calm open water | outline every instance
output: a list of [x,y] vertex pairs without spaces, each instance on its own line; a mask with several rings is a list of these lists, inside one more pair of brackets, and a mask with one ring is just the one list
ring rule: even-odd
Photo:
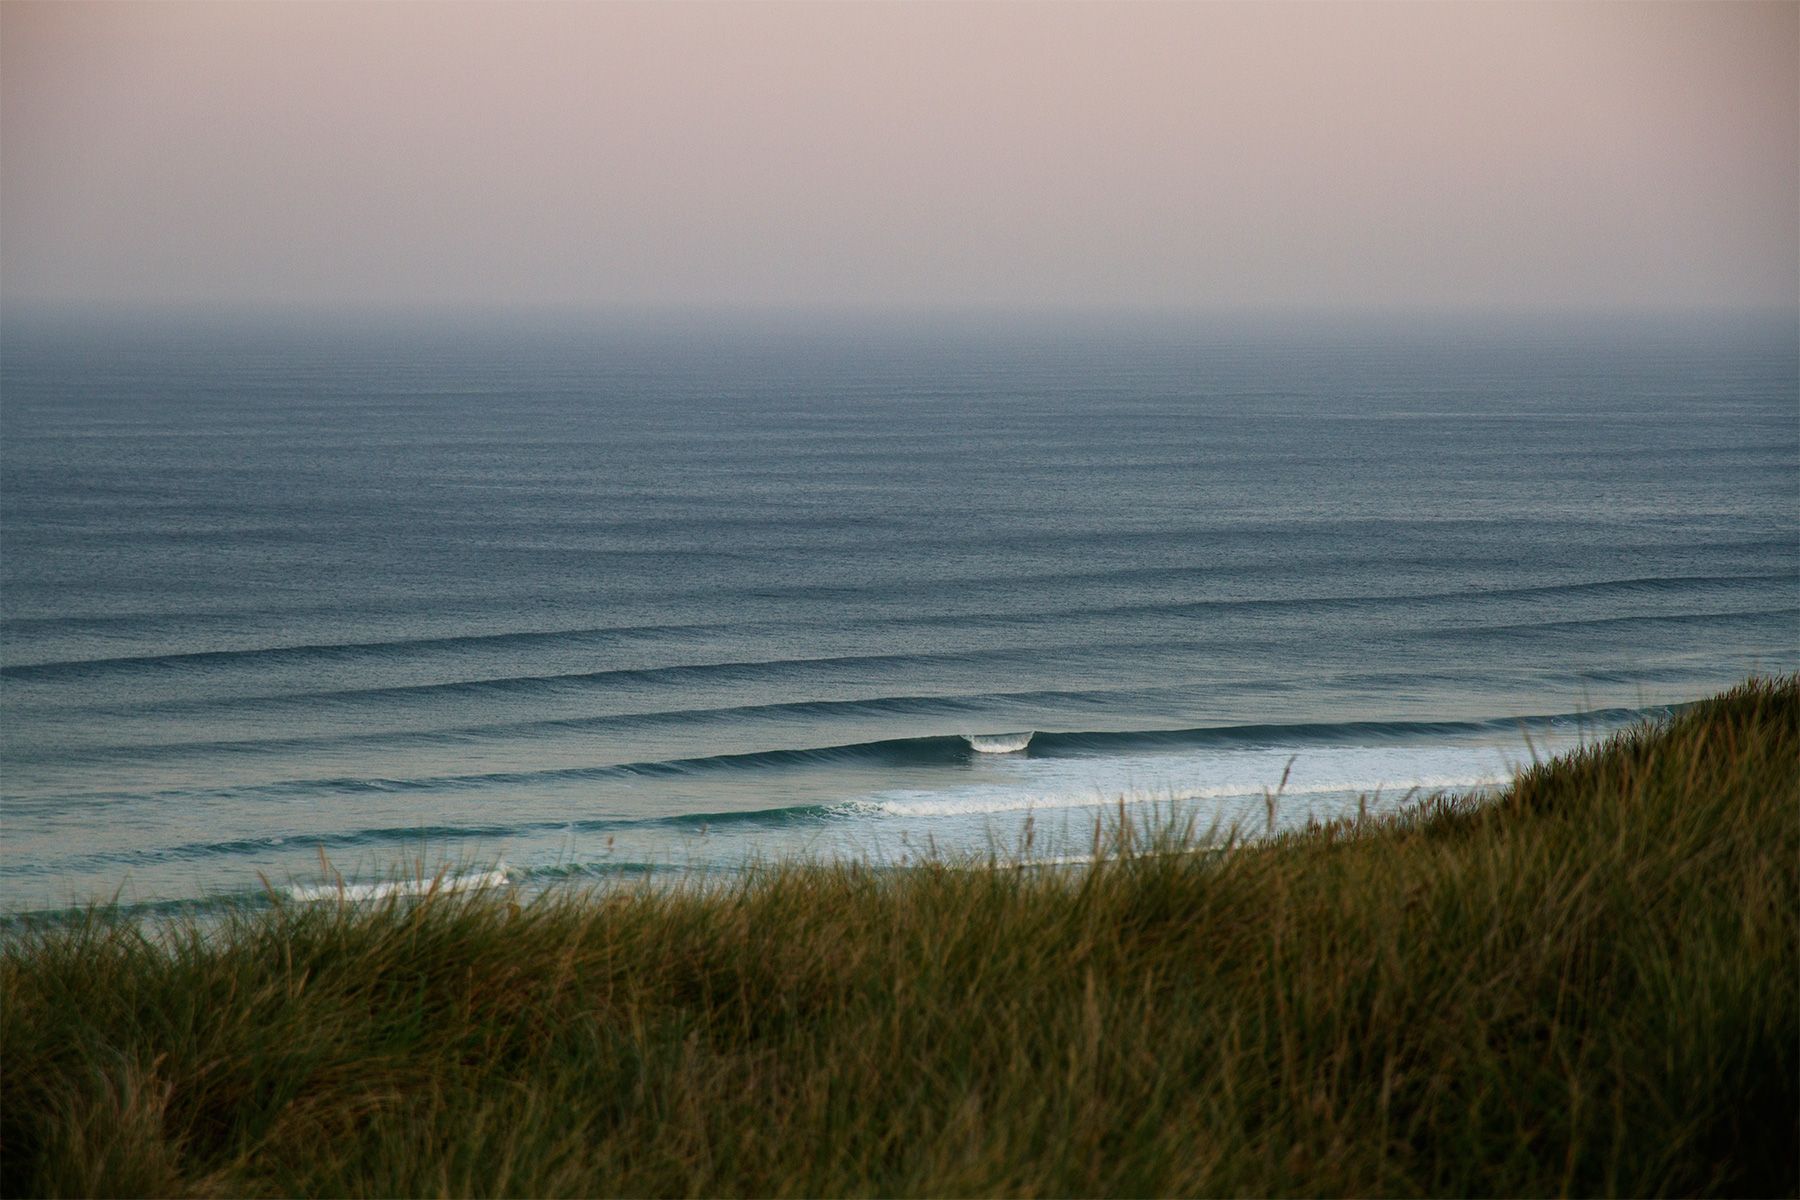
[[[1266,825],[1269,788],[1282,826],[1427,789],[1492,783],[1517,762],[1763,671],[1800,667],[1800,374],[1793,323],[1744,319],[1350,323],[1135,320],[475,322],[385,324],[8,320],[0,360],[1,908],[18,913],[103,894],[151,903],[317,880],[320,849],[351,879],[378,880],[403,862],[536,879],[733,870],[756,858],[854,856],[879,861],[1020,847],[1029,821],[1034,855],[1079,853],[1102,811],[1171,800],[1202,823]],[[974,754],[960,734],[1037,731],[1019,754]]]

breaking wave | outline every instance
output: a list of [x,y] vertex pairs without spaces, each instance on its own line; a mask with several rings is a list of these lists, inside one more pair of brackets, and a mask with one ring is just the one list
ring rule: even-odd
[[1020,733],[990,734],[969,734],[964,736],[971,749],[979,753],[994,754],[1014,753],[1026,749],[1033,737],[1033,733],[1028,731]]

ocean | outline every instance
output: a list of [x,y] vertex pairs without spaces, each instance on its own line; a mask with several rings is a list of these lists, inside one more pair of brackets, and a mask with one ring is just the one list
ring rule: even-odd
[[[152,907],[286,893],[302,897],[446,872],[451,883],[503,875],[525,886],[735,876],[770,861],[1079,860],[1104,821],[1171,819],[1245,837],[1502,782],[1514,768],[1762,672],[1800,668],[1800,365],[1791,318],[1259,318],[933,316],[716,316],[266,320],[11,317],[0,336],[0,909],[15,916],[105,898]],[[975,750],[967,735],[1029,734],[1022,750]]]

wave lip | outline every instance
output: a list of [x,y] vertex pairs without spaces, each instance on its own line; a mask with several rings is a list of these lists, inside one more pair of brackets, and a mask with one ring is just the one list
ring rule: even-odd
[[979,753],[989,754],[1012,753],[1022,751],[1028,746],[1034,734],[1031,730],[1017,733],[985,734],[968,734],[964,736],[971,749]]

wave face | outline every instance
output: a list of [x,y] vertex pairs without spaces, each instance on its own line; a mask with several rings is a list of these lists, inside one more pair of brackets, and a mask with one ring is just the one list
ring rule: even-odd
[[[29,912],[112,893],[151,905],[276,885],[336,889],[318,873],[322,852],[353,888],[488,877],[503,854],[512,880],[659,878],[794,855],[902,860],[1016,847],[1078,857],[1103,813],[1173,807],[1205,825],[1282,826],[1429,789],[1490,787],[1518,762],[1800,659],[1796,351],[1790,328],[1638,322],[1555,328],[1018,323],[981,330],[896,325],[651,327],[317,331],[93,324],[78,329],[8,319],[0,354],[5,434],[0,440],[0,910]],[[1036,730],[1027,743],[971,745],[969,730]]]

